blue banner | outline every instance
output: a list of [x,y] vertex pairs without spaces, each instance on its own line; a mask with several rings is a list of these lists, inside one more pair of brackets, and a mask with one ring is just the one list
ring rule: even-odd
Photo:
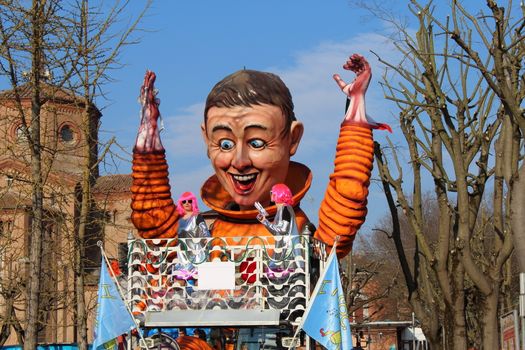
[[345,298],[340,279],[338,262],[334,247],[328,259],[326,267],[315,288],[306,311],[302,319],[300,327],[312,338],[329,350],[352,350],[352,341],[349,321]]
[[110,277],[107,266],[102,256],[102,260],[98,293],[96,315],[96,319],[94,327],[94,334],[93,349],[96,349],[136,327],[134,320],[124,303],[113,279]]

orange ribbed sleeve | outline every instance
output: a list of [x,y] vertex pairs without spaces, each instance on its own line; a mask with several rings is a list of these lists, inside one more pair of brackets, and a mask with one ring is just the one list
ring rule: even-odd
[[367,198],[373,161],[373,140],[372,131],[369,127],[356,124],[342,124],[336,150],[335,165],[334,171],[330,176],[330,180],[324,197],[319,210],[319,225],[314,237],[321,240],[332,247],[336,236],[340,236],[337,246],[337,252],[340,259],[349,253],[356,233],[365,220],[367,212]]
[[132,212],[131,219],[139,234],[143,238],[171,238],[177,236],[177,224],[179,216],[174,203],[171,197],[171,189],[169,184],[168,171],[168,166],[165,157],[164,151],[141,154],[134,151],[133,158],[132,175],[133,181],[131,189],[132,195],[132,200],[131,204]]

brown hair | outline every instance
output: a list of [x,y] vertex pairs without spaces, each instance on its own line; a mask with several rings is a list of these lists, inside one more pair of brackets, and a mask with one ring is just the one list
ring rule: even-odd
[[279,76],[271,73],[252,70],[240,70],[225,77],[213,87],[207,98],[204,113],[204,120],[206,124],[208,110],[212,107],[225,107],[246,106],[266,104],[275,106],[280,108],[286,118],[286,133],[290,130],[291,124],[296,118],[293,110],[294,106],[292,100],[291,93]]

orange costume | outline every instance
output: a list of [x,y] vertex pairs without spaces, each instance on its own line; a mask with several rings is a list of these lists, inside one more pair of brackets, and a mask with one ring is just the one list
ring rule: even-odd
[[[357,73],[357,79],[351,84],[344,83],[338,76],[333,76],[341,88],[348,96],[350,103],[346,117],[341,126],[337,147],[334,172],[330,176],[330,180],[319,211],[319,224],[314,236],[332,247],[336,236],[340,236],[337,248],[339,257],[346,255],[351,249],[355,234],[364,221],[367,213],[366,205],[373,160],[373,145],[372,128],[390,128],[383,124],[369,122],[364,114],[364,94],[371,76],[368,64],[361,56],[353,55],[344,67]],[[156,119],[159,115],[158,102],[155,98],[153,84],[156,75],[147,71],[141,95],[143,103],[142,122],[133,155],[132,220],[142,238],[159,238],[176,237],[178,216],[171,195],[168,177],[168,168],[156,126]],[[270,232],[256,220],[258,210],[228,210],[232,200],[215,175],[208,179],[202,187],[201,194],[204,203],[220,215],[211,228],[212,237],[245,236],[271,236]],[[310,170],[300,163],[290,162],[287,178],[285,182],[294,194],[294,205],[298,229],[302,231],[308,219],[298,205],[310,187],[312,176]],[[276,214],[276,206],[265,207],[270,216]],[[155,127],[150,126],[154,118]]]
[[177,342],[181,349],[190,350],[212,350],[212,347],[205,341],[199,338],[191,336],[185,335],[184,336],[180,336],[176,338],[176,342]]

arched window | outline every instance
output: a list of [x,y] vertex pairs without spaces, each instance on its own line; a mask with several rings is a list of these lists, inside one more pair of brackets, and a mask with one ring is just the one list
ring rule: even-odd
[[19,125],[16,129],[15,133],[17,142],[23,142],[27,141],[26,127],[23,125]]
[[60,128],[59,135],[61,141],[65,143],[71,143],[75,141],[75,133],[73,129],[72,129],[70,125],[65,124]]

